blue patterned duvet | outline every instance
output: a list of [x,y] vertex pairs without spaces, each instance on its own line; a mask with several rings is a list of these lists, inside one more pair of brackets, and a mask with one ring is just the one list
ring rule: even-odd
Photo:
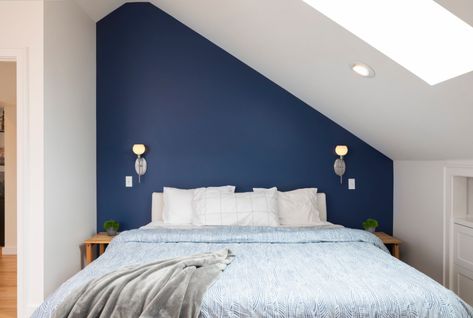
[[353,229],[317,227],[306,228],[232,227],[205,227],[196,229],[143,229],[124,232],[115,238],[102,256],[66,282],[42,304],[32,317],[50,317],[57,305],[74,289],[92,279],[125,266],[146,263],[157,260],[212,251],[228,246],[236,257],[213,286],[205,294],[200,317],[473,317],[473,309],[462,302],[455,294],[406,264],[392,257],[378,238],[367,232]]

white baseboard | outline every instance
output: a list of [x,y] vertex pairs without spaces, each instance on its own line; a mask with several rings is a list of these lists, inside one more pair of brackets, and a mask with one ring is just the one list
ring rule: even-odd
[[27,318],[32,316],[35,311],[39,306],[40,305],[34,305],[30,304],[25,308],[25,312],[23,317]]
[[2,248],[2,253],[0,254],[5,255],[17,255],[17,248],[15,247],[2,247],[1,250]]

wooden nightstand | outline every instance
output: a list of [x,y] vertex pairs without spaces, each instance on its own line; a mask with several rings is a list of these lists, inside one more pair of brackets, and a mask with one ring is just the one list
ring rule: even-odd
[[374,234],[380,238],[387,247],[391,249],[391,252],[393,256],[399,259],[400,259],[400,245],[402,242],[398,239],[383,232],[375,232]]
[[104,232],[100,232],[92,237],[86,240],[85,239],[86,255],[86,265],[90,264],[93,260],[93,250],[92,250],[95,245],[99,245],[99,255],[102,255],[104,253],[106,245],[108,245],[114,237],[115,236],[110,236],[106,233]]

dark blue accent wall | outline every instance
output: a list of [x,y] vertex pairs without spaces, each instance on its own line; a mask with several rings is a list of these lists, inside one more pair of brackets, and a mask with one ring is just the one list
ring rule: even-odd
[[[247,191],[254,187],[276,186],[283,191],[303,187],[318,187],[319,191],[327,193],[328,215],[329,221],[356,228],[369,216],[380,220],[381,230],[392,233],[393,205],[393,161],[251,68],[154,6],[146,3],[131,3],[123,6],[97,23],[97,170],[98,230],[106,219],[118,219],[124,229],[136,228],[150,221],[151,193],[167,186],[186,188],[232,184],[237,186],[237,191]],[[333,171],[334,147],[338,144],[347,144],[350,150],[346,157],[347,169],[346,176],[356,178],[357,187],[355,191],[348,190],[345,177],[343,186]],[[149,170],[139,185],[134,170],[134,156],[131,150],[133,143],[145,143],[149,148],[146,156]],[[134,175],[134,188],[125,188],[125,175]]]

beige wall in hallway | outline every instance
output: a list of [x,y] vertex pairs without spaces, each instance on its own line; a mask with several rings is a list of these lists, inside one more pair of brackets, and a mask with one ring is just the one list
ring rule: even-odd
[[0,62],[0,106],[4,107],[5,113],[5,131],[4,138],[5,160],[5,248],[3,251],[4,254],[16,254],[17,240],[16,193],[16,103],[16,63],[12,62]]
[[16,109],[15,105],[5,107],[5,219],[6,229],[5,234],[7,251],[16,254],[17,240],[17,199],[16,201],[17,177],[16,134]]
[[3,106],[6,104],[9,105],[16,105],[16,62],[8,62],[0,61],[0,105]]

